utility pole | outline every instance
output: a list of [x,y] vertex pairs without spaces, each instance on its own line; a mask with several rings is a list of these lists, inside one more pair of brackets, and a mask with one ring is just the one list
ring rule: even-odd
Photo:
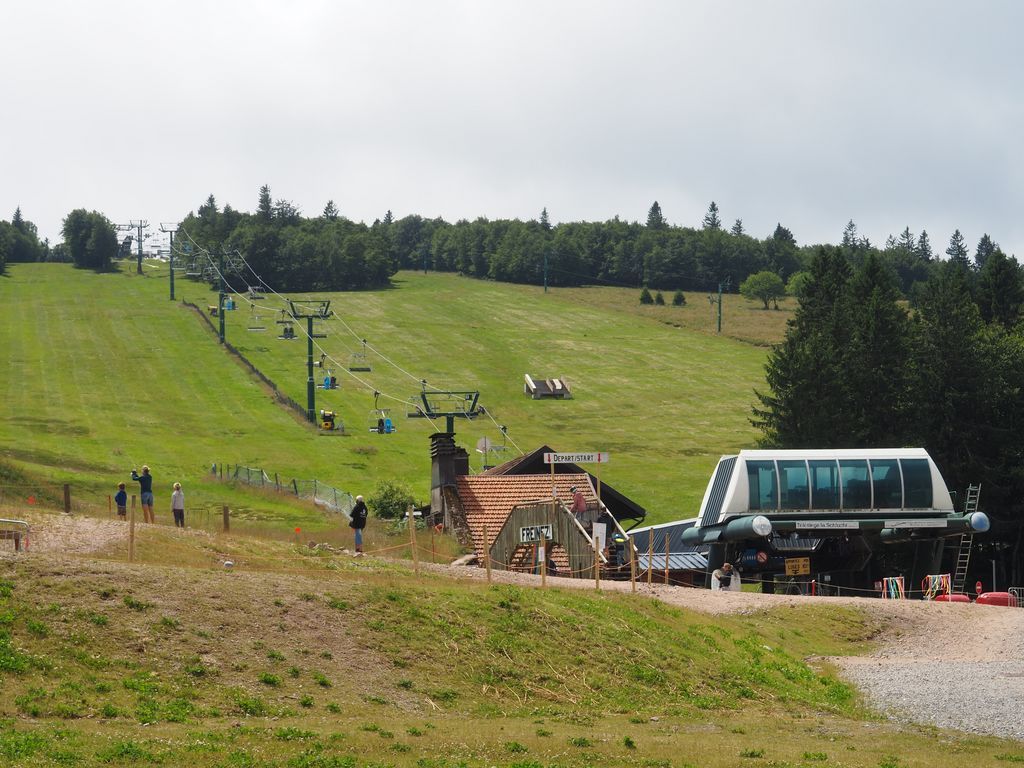
[[169,262],[170,298],[171,302],[175,300],[174,263],[175,263],[174,242],[174,236],[178,228],[178,224],[173,224],[161,223],[159,227],[160,231],[169,234],[170,246]]
[[722,327],[722,300],[723,290],[727,290],[730,286],[731,278],[726,278],[725,282],[719,280],[717,297],[709,295],[708,300],[711,305],[717,304],[717,333],[720,334]]
[[219,294],[218,306],[219,328],[219,339],[221,344],[225,344],[225,313],[224,304],[225,292],[224,269],[224,262],[223,249],[221,249],[218,260]]
[[148,221],[140,219],[141,220],[130,220],[130,227],[137,229],[137,274],[143,274],[142,263],[142,257],[143,229],[148,228],[149,226]]
[[314,319],[325,319],[331,317],[330,300],[289,300],[290,315],[297,321],[303,319],[307,320],[307,418],[310,423],[317,424],[315,400],[315,390],[313,350],[314,329],[313,324]]

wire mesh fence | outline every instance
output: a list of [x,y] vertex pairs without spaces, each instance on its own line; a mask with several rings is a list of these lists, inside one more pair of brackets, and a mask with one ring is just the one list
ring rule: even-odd
[[213,473],[223,478],[281,493],[289,494],[301,499],[310,500],[319,507],[331,512],[350,517],[355,501],[353,496],[346,491],[333,487],[315,479],[283,479],[276,473],[272,476],[262,468],[237,465],[218,468],[215,464],[212,469]]

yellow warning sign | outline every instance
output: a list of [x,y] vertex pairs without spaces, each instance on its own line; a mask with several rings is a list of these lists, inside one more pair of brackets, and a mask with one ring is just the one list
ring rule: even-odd
[[810,566],[810,558],[787,558],[785,561],[785,572],[787,576],[808,575],[811,573]]

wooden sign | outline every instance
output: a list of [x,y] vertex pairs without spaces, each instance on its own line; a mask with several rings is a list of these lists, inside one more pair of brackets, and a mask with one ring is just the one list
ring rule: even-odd
[[541,542],[552,539],[552,527],[550,524],[520,527],[520,543],[532,543]]

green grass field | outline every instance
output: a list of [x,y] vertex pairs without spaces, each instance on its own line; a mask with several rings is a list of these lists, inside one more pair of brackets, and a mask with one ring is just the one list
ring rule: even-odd
[[[727,616],[709,616],[626,593],[494,585],[426,572],[415,576],[409,563],[311,552],[283,543],[236,539],[160,526],[147,532],[152,549],[145,563],[127,564],[105,549],[74,555],[58,552],[0,558],[0,764],[14,766],[168,766],[278,768],[522,768],[618,765],[642,768],[730,768],[734,766],[889,768],[947,768],[1018,763],[1024,758],[1014,742],[896,724],[865,711],[854,692],[820,656],[861,652],[884,625],[854,609],[820,604]],[[35,526],[119,527],[36,513],[29,515]],[[211,552],[230,553],[240,564],[233,572],[211,567]]]
[[[203,473],[214,462],[261,466],[284,477],[313,478],[356,493],[371,491],[383,478],[401,482],[424,500],[429,489],[429,422],[403,417],[421,377],[439,388],[480,389],[482,402],[523,451],[547,443],[562,451],[604,450],[612,456],[601,477],[648,508],[653,523],[693,514],[719,455],[752,445],[757,436],[748,421],[754,388],[763,384],[764,342],[780,337],[788,311],[765,312],[737,297],[726,297],[725,328],[747,340],[714,335],[713,317],[704,295],[692,293],[687,307],[639,307],[633,290],[600,288],[551,290],[471,280],[448,274],[400,273],[389,290],[328,295],[339,318],[321,324],[328,337],[318,341],[329,356],[344,364],[364,337],[399,367],[370,354],[373,372],[357,374],[361,382],[339,369],[340,390],[317,393],[317,407],[340,411],[348,436],[323,438],[273,402],[265,389],[226,354],[194,312],[168,300],[166,266],[152,265],[145,278],[126,272],[99,275],[60,265],[12,265],[0,282],[0,343],[7,354],[0,381],[7,408],[0,422],[0,455],[32,480],[73,481],[77,490],[101,503],[131,468],[148,462],[161,489],[182,480],[192,507],[227,501],[238,507],[258,506],[273,519],[292,519],[289,505],[210,483]],[[305,340],[278,341],[274,331],[248,332],[252,311],[241,301],[238,310],[227,315],[227,338],[291,397],[306,404]],[[532,401],[522,394],[523,373],[566,376],[577,394],[572,401]],[[484,418],[456,424],[457,440],[470,450],[476,471],[484,458],[472,450],[481,436],[500,444],[498,426]],[[369,433],[374,389],[381,391],[380,406],[391,408],[399,430],[391,436]],[[217,301],[205,286],[179,279],[177,294],[203,307]],[[262,301],[261,322],[273,329],[278,299]],[[510,447],[492,463],[516,454]]]

